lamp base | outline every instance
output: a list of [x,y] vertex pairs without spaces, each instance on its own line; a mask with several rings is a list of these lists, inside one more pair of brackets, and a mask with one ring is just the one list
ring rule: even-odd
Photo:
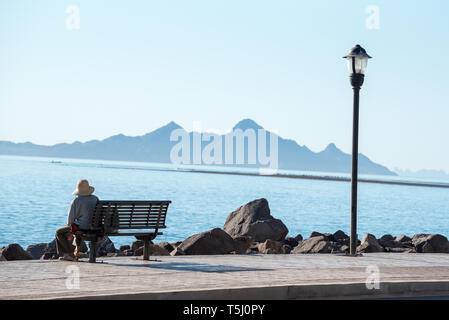
[[350,82],[353,88],[359,88],[363,85],[364,81],[364,74],[359,74],[355,73],[350,75]]

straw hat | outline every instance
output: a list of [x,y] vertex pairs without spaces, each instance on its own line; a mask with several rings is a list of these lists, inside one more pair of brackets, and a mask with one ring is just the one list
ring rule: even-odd
[[89,196],[90,195],[94,192],[95,188],[89,185],[88,181],[84,179],[82,180],[81,180],[77,183],[77,187],[75,191],[74,190],[73,195],[85,196]]

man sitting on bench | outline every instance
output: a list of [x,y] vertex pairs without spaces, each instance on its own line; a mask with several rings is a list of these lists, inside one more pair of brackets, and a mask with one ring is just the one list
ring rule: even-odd
[[[89,184],[87,180],[80,180],[77,185],[77,189],[72,194],[77,196],[72,202],[69,210],[67,224],[65,227],[57,229],[56,234],[56,246],[57,252],[60,257],[59,260],[76,261],[80,256],[80,249],[82,238],[78,232],[81,228],[85,230],[90,229],[91,225],[92,216],[94,212],[98,198],[93,193],[95,189],[91,186]],[[72,247],[69,242],[74,235],[76,244],[75,251],[72,251]]]

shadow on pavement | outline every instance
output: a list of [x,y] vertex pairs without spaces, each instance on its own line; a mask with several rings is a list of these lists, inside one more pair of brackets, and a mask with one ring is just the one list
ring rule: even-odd
[[164,269],[182,271],[194,271],[201,272],[222,273],[226,272],[247,271],[269,271],[274,269],[260,268],[253,268],[236,266],[220,265],[214,265],[198,263],[186,262],[179,262],[161,263],[160,264],[161,260],[150,260],[149,263],[141,264],[119,263],[107,261],[103,262],[105,264],[117,266],[132,267],[139,267],[155,269]]

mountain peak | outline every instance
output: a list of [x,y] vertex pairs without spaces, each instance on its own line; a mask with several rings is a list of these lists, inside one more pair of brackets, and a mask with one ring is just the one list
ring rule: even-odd
[[336,146],[334,143],[329,143],[327,147],[326,147],[324,151],[340,151]]
[[183,128],[175,122],[174,121],[170,121],[170,122],[163,126],[153,131],[146,134],[145,136],[147,136],[155,133],[162,134],[168,133],[174,131],[172,130],[181,129]]
[[247,118],[240,121],[233,127],[233,130],[238,129],[240,129],[244,131],[248,129],[253,129],[255,130],[262,129],[264,128],[251,119]]

